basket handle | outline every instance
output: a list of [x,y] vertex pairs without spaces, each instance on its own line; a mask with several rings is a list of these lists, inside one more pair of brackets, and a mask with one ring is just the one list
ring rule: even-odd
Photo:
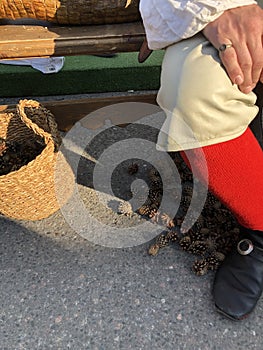
[[46,145],[50,140],[54,143],[56,147],[59,147],[60,143],[60,139],[58,135],[57,126],[56,122],[52,118],[47,115],[49,127],[50,127],[50,133],[44,130],[35,123],[29,118],[28,117],[25,112],[25,107],[28,107],[39,108],[40,104],[39,102],[32,100],[20,100],[18,106],[17,104],[17,109],[20,117],[27,127],[33,130],[34,133],[40,136],[44,139]]

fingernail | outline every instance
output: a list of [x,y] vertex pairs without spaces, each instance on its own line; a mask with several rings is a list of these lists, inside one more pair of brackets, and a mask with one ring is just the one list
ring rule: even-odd
[[235,84],[240,85],[243,83],[243,80],[241,76],[239,74],[235,79]]
[[241,90],[246,94],[247,94],[251,92],[253,88],[251,87],[253,86],[248,86],[246,87],[245,87]]

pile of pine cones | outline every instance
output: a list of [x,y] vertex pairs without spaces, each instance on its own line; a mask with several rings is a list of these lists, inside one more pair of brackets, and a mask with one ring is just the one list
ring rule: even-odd
[[[193,263],[193,271],[200,276],[205,274],[210,270],[216,270],[236,243],[239,236],[239,229],[236,221],[228,209],[222,205],[220,201],[208,191],[205,204],[200,215],[191,228],[185,232],[182,230],[181,226],[190,204],[194,189],[193,182],[193,175],[184,162],[179,153],[170,153],[181,177],[181,196],[180,205],[176,215],[172,218],[167,214],[159,211],[162,195],[162,181],[160,176],[155,169],[151,169],[148,174],[150,186],[148,199],[137,211],[138,214],[164,227],[163,231],[149,248],[149,254],[155,256],[160,249],[172,243],[178,244],[182,250],[198,256]],[[138,170],[138,165],[134,163],[128,167],[128,173],[133,176]],[[131,212],[131,208],[122,208],[122,213]]]
[[19,169],[23,166],[27,164],[34,159],[41,153],[45,146],[44,142],[40,141],[36,141],[34,145],[30,142],[30,144],[24,141],[22,142],[8,141],[4,138],[0,138],[0,176],[5,175],[11,172],[15,171]]

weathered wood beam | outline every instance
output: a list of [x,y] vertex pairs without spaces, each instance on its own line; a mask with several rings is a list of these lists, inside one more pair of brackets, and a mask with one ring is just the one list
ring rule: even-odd
[[[103,93],[102,96],[68,99],[60,101],[56,100],[50,100],[41,102],[46,108],[52,112],[55,117],[60,131],[68,131],[75,123],[88,116],[85,120],[85,125],[92,129],[95,129],[102,126],[106,119],[112,120],[112,117],[103,115],[95,118],[93,116],[89,116],[90,113],[106,106],[121,103],[138,102],[156,105],[156,99],[157,91],[150,91],[146,92],[141,92],[130,94],[124,93],[120,95],[106,96]],[[11,110],[11,109],[15,110],[16,105],[0,105],[0,111]],[[131,118],[124,114],[119,120],[118,124],[126,124]],[[112,123],[116,123],[116,121],[113,117]]]
[[141,45],[145,36],[144,28],[141,22],[107,25],[80,26],[46,27],[38,25],[0,25],[0,59],[7,59],[26,58],[35,57],[60,56],[90,54],[110,53],[121,52],[130,52],[139,51]]

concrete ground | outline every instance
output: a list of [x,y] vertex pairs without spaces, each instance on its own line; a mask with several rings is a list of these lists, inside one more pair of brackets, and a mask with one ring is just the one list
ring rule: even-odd
[[1,260],[0,333],[0,346],[2,350],[31,349],[107,349],[187,349],[191,350],[204,349],[262,349],[262,316],[263,304],[261,299],[257,308],[248,320],[241,323],[236,323],[224,318],[215,311],[210,292],[213,273],[197,278],[190,269],[193,257],[173,247],[164,248],[157,257],[151,257],[147,254],[148,244],[131,248],[119,249],[108,248],[92,244],[78,236],[67,224],[59,212],[49,218],[39,222],[18,222],[1,217],[0,241]]
[[[211,294],[213,271],[202,277],[195,276],[191,268],[195,257],[182,251],[175,245],[164,248],[154,258],[147,253],[151,242],[147,240],[141,244],[119,248],[93,243],[88,239],[100,226],[87,227],[85,232],[81,234],[65,218],[65,213],[59,211],[47,218],[36,222],[16,220],[1,216],[0,235],[1,276],[0,311],[0,350],[71,349],[111,350],[120,349],[127,350],[184,349],[193,350],[252,349],[261,350],[263,346],[262,326],[263,322],[263,300],[261,299],[254,313],[245,321],[238,323],[226,319],[215,311]],[[87,163],[80,166],[78,187],[84,202],[95,209],[108,224],[117,222],[127,226],[127,220],[136,220],[119,215],[97,205],[93,185],[90,179],[90,160],[87,156]],[[116,174],[120,181],[115,181],[115,193],[119,193],[121,198],[129,183],[118,170]],[[97,146],[104,148],[108,141],[105,135],[98,135]],[[72,222],[79,220],[77,207],[73,209],[71,218]],[[127,137],[131,130],[124,128],[119,132]],[[78,144],[70,145],[78,152]],[[141,130],[141,136],[145,137],[145,130]],[[120,140],[110,133],[115,141]]]

